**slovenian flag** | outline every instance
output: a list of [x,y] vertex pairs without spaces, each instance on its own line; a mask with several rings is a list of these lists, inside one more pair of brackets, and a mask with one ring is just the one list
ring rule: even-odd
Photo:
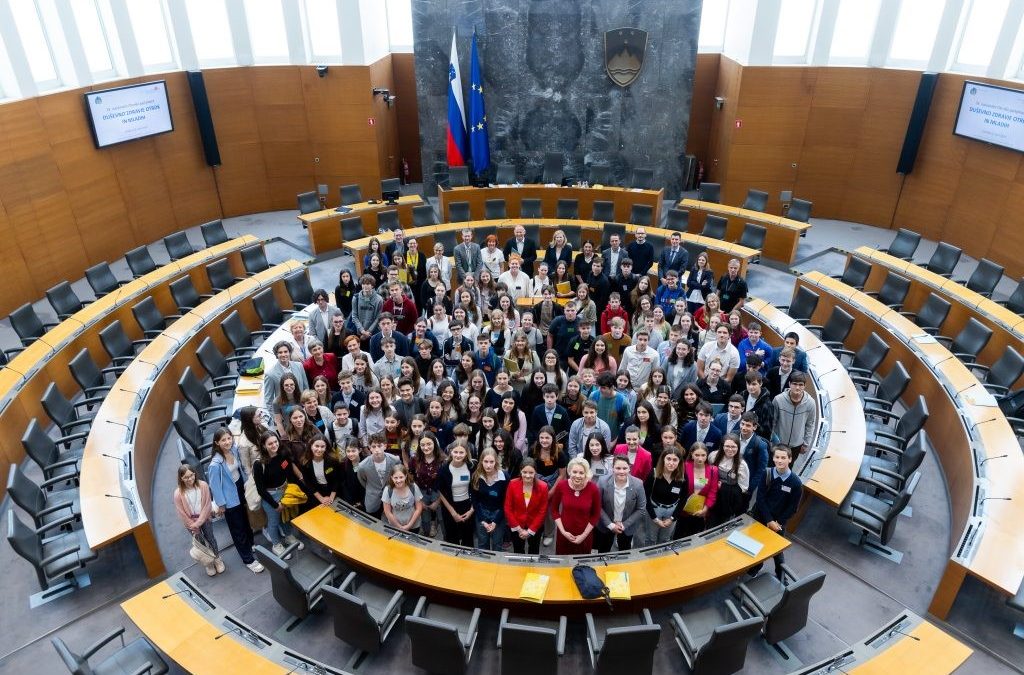
[[453,30],[453,36],[448,74],[449,83],[448,88],[448,118],[447,141],[447,159],[449,166],[466,166],[467,146],[465,115],[465,109],[463,101],[462,87],[456,43],[456,35]]
[[490,163],[488,129],[483,93],[483,86],[480,62],[478,54],[476,33],[474,33],[471,49],[471,89],[469,93],[469,132],[473,173],[479,175],[488,170]]

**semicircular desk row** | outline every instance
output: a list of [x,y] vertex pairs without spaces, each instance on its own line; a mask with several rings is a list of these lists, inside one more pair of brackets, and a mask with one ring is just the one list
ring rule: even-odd
[[855,318],[852,329],[845,342],[848,349],[857,349],[865,343],[872,332],[888,337],[889,351],[878,371],[884,377],[898,360],[904,364],[911,377],[903,402],[926,398],[930,414],[924,428],[932,439],[945,477],[951,504],[950,558],[930,604],[929,612],[945,620],[968,573],[1008,596],[1016,594],[1024,577],[1024,537],[1020,536],[1020,525],[1024,520],[1024,459],[1016,435],[996,402],[971,371],[946,348],[904,316],[870,296],[816,271],[798,276],[795,289],[803,287],[820,297],[811,321],[822,325],[835,308],[842,308]]
[[[344,673],[343,669],[314,660],[255,630],[211,599],[182,572],[149,587],[121,604],[122,610],[158,648],[188,672],[233,672],[286,674],[300,671],[333,674]],[[906,611],[897,616],[863,640],[817,663],[794,671],[795,675],[825,675],[829,673],[854,673],[861,675],[922,672],[922,664],[928,664],[928,672],[953,672],[972,654],[971,649],[912,612]]]
[[207,293],[212,289],[204,267],[218,260],[227,259],[233,276],[245,276],[240,251],[261,241],[250,234],[200,251],[179,260],[166,264],[143,276],[127,282],[119,288],[97,299],[51,329],[12,359],[8,365],[0,369],[0,496],[4,495],[9,465],[20,464],[26,455],[20,437],[31,419],[47,419],[39,399],[48,385],[54,382],[66,398],[73,398],[80,389],[69,373],[68,364],[74,355],[86,347],[96,363],[105,365],[111,360],[99,341],[100,331],[119,319],[132,340],[143,337],[130,311],[133,306],[147,297],[151,298],[165,316],[177,314],[178,310],[170,291],[171,284],[187,274],[199,293]]
[[[991,337],[976,359],[980,364],[990,366],[1003,356],[1007,347],[1011,347],[1024,356],[1024,317],[956,281],[942,276],[912,262],[904,260],[865,246],[848,253],[848,260],[856,258],[868,263],[871,267],[869,275],[863,286],[866,291],[879,292],[890,273],[898,274],[909,281],[909,286],[902,310],[917,313],[933,293],[950,304],[949,312],[941,327],[943,335],[956,336],[972,318],[976,320],[992,331]],[[1024,374],[1014,384],[1015,388],[1024,386]]]
[[244,279],[208,299],[175,321],[143,348],[119,376],[97,412],[85,445],[80,467],[79,490],[84,530],[89,548],[101,548],[128,535],[134,536],[150,578],[162,574],[165,570],[148,515],[153,509],[152,489],[158,456],[171,422],[171,402],[180,399],[177,383],[186,366],[201,370],[196,351],[202,341],[209,337],[223,354],[232,350],[219,325],[231,311],[237,311],[246,325],[253,330],[262,325],[251,303],[244,302],[262,289],[272,288],[277,301],[284,306],[292,305],[284,280],[291,273],[305,266],[292,259]]
[[[734,258],[740,261],[741,267],[740,274],[745,275],[749,264],[761,253],[756,249],[698,235],[655,227],[587,220],[543,219],[503,219],[448,223],[404,230],[405,237],[418,239],[420,253],[429,257],[432,253],[433,246],[439,235],[446,234],[453,241],[457,232],[467,228],[474,231],[475,240],[480,241],[490,234],[497,235],[499,247],[513,237],[514,228],[519,225],[526,227],[530,236],[530,230],[535,228],[549,237],[558,229],[571,233],[593,233],[601,237],[607,225],[619,227],[624,235],[633,235],[641,226],[650,238],[654,238],[655,260],[664,244],[656,238],[666,239],[675,233],[680,235],[684,244],[688,243],[707,252],[710,267],[723,273],[729,260]],[[377,235],[362,237],[343,242],[343,248],[353,255],[357,273],[361,275],[363,268],[363,258],[369,247],[370,240],[375,237],[384,245],[393,241],[393,232],[383,232]],[[537,252],[542,257],[543,248]]]
[[708,215],[717,216],[726,220],[726,239],[737,241],[747,223],[759,225],[765,228],[766,234],[762,252],[764,257],[790,264],[795,261],[800,238],[812,227],[810,223],[800,221],[748,209],[694,199],[681,199],[675,207],[689,211],[688,230],[693,233],[701,232]]

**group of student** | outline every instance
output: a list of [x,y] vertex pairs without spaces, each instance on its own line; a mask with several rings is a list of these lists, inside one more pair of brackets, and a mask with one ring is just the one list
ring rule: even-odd
[[[658,260],[659,283],[653,288],[647,273],[655,261],[642,227],[627,248],[613,234],[610,247],[598,255],[589,241],[576,256],[558,231],[541,259],[519,225],[502,252],[492,240],[481,250],[467,229],[452,261],[444,253],[425,260],[399,230],[386,248],[371,247],[368,269],[383,256],[390,263],[380,278],[366,271],[355,288],[349,271],[341,271],[333,302],[326,290],[316,289],[307,321],[291,321],[291,338],[273,344],[274,360],[265,366],[262,408],[244,407],[234,433],[210,466],[211,503],[228,518],[232,538],[243,561],[251,560],[253,509],[264,512],[263,530],[277,553],[295,541],[287,519],[305,509],[340,498],[395,527],[467,546],[534,553],[552,544],[560,555],[624,549],[689,536],[752,509],[756,518],[781,530],[799,500],[800,485],[788,465],[812,444],[817,403],[806,391],[806,357],[792,333],[774,350],[763,339],[756,321],[743,326],[739,312],[748,291],[734,259],[716,286],[703,253],[689,269],[687,252],[673,234]],[[179,512],[190,532],[202,525],[203,501],[195,509],[187,499]],[[565,281],[547,277],[545,266],[558,268],[570,261],[574,273]]]

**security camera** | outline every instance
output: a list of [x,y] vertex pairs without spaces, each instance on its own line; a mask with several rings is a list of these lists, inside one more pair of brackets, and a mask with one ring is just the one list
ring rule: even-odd
[[328,71],[328,66],[324,65],[316,66],[316,72],[320,78],[326,78]]
[[721,110],[724,107],[726,100],[724,97],[716,96],[714,99],[715,107],[717,110]]

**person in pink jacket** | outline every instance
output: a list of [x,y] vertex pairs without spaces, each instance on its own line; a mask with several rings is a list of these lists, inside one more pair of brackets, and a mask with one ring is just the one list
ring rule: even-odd
[[[182,464],[178,467],[177,486],[172,496],[177,514],[189,533],[201,539],[215,552],[219,551],[211,523],[212,509],[211,491],[208,484],[198,478],[190,466]],[[218,553],[213,563],[204,567],[209,577],[224,571],[225,566]]]
[[613,451],[615,455],[625,455],[629,460],[631,467],[631,475],[645,482],[652,471],[653,465],[652,456],[650,452],[640,446],[639,439],[640,432],[638,427],[631,425],[623,432],[626,443],[616,445]]
[[694,442],[690,449],[685,464],[688,491],[687,499],[694,494],[701,494],[704,498],[703,507],[691,514],[684,510],[676,525],[675,538],[681,538],[693,535],[707,529],[707,516],[716,501],[719,482],[718,467],[708,463],[708,450],[702,442]]

